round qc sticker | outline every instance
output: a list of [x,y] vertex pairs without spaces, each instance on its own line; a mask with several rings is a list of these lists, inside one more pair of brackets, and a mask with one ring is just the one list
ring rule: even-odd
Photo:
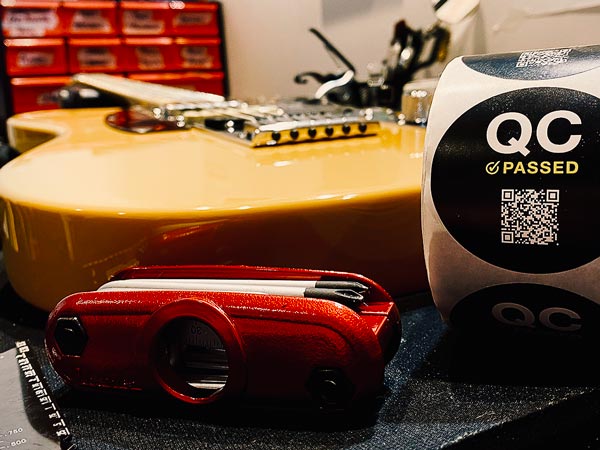
[[511,91],[486,99],[461,115],[447,130],[435,151],[431,172],[431,188],[434,205],[444,225],[455,240],[476,256],[499,267],[526,273],[552,273],[576,268],[600,256],[600,175],[600,99],[584,92],[556,87],[539,87]]

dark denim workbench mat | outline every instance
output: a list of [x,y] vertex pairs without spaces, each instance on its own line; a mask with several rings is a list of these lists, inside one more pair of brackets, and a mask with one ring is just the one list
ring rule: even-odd
[[43,329],[47,315],[32,308],[17,297],[7,284],[0,293],[0,352],[9,349],[16,339],[27,339],[42,362],[42,369],[80,449],[100,450],[107,449],[356,449],[401,448],[406,449],[479,448],[600,448],[600,431],[596,425],[600,416],[599,371],[593,344],[583,346],[578,342],[477,338],[462,335],[443,324],[428,295],[424,294],[397,300],[403,310],[403,339],[399,351],[386,370],[386,392],[379,403],[352,414],[328,414],[282,407],[261,408],[254,405],[237,404],[219,408],[199,408],[138,396],[95,395],[73,392],[66,388],[48,364],[43,349]]

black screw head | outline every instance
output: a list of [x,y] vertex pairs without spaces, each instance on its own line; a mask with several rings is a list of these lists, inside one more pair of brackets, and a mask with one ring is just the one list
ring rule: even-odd
[[80,321],[77,317],[62,317],[57,319],[56,327],[54,333],[54,337],[60,350],[64,355],[77,356],[81,356],[87,343],[88,338],[84,328]]
[[342,371],[336,368],[319,368],[313,370],[307,382],[306,386],[308,390],[321,407],[327,409],[344,407],[348,404],[354,392],[354,387]]

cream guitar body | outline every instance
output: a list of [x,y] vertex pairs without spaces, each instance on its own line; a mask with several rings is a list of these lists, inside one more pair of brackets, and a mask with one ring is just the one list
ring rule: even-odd
[[8,277],[16,292],[25,300],[47,311],[69,293],[94,289],[106,282],[113,273],[128,266],[163,264],[240,264],[316,268],[357,272],[374,279],[395,296],[427,288],[420,228],[420,189],[424,128],[383,123],[375,135],[253,148],[204,129],[194,127],[144,134],[118,130],[106,123],[105,117],[115,109],[62,110],[27,113],[12,117],[8,122],[10,143],[23,153],[0,170],[3,250]]

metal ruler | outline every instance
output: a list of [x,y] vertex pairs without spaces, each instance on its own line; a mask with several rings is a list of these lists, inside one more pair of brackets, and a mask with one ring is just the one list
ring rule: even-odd
[[48,449],[75,450],[76,446],[62,414],[53,400],[36,358],[26,341],[17,341],[15,347],[0,354],[0,450],[40,448]]

